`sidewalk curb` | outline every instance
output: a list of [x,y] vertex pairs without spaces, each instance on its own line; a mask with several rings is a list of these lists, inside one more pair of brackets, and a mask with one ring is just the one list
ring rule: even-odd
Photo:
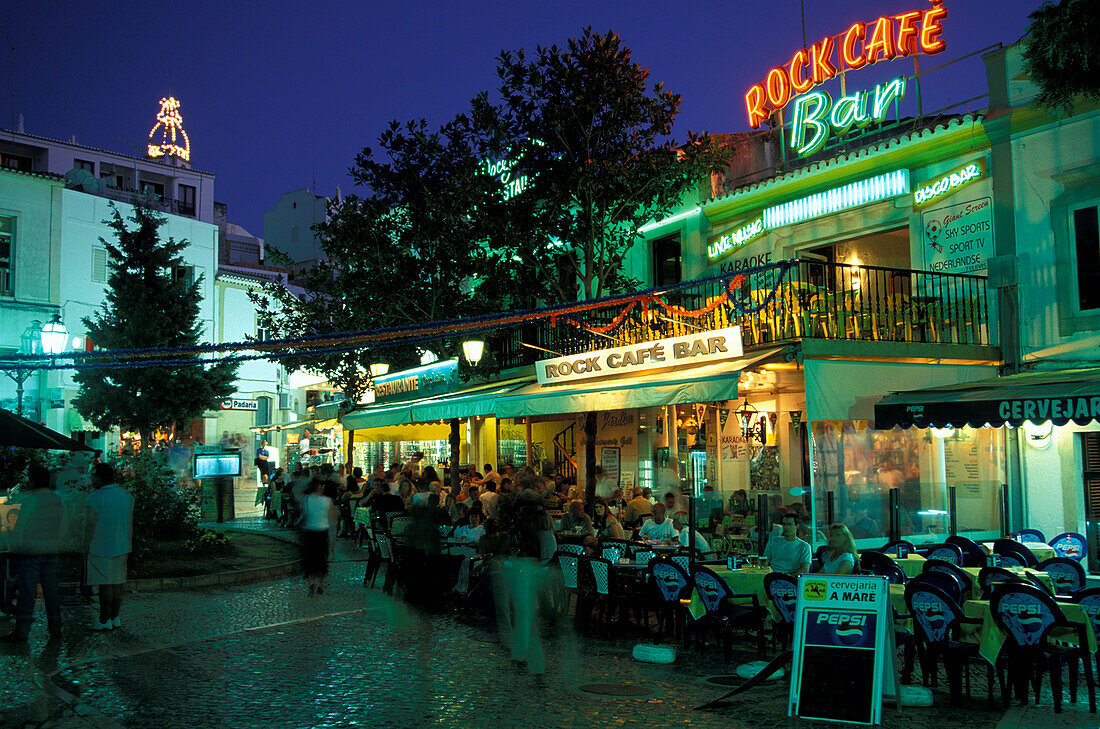
[[[293,574],[300,570],[301,559],[265,567],[189,576],[134,579],[126,582],[127,589],[131,591],[144,592],[177,591],[192,588],[241,584],[278,578]],[[268,533],[247,529],[235,529],[230,526],[224,526],[219,531],[255,534],[287,543],[299,544],[293,534]]]

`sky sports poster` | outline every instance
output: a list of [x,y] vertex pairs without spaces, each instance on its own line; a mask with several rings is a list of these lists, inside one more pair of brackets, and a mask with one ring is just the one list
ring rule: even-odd
[[922,211],[922,247],[923,269],[934,273],[985,274],[988,259],[994,255],[993,212],[992,198],[988,196]]
[[[896,691],[892,623],[889,611],[888,588],[885,578],[874,576],[839,576],[805,575],[800,577],[796,611],[794,649],[789,714],[803,718],[867,724],[880,723],[882,698],[885,689],[892,694]],[[845,701],[836,701],[837,696],[845,696]]]

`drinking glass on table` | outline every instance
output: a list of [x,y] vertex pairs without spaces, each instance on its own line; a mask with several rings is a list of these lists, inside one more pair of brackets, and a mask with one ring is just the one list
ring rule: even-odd
[[764,556],[760,556],[758,560],[760,568],[764,569],[769,568],[769,563],[770,561],[768,557]]

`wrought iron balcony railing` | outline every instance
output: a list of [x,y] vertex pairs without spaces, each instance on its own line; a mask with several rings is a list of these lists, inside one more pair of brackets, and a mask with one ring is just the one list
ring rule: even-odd
[[500,368],[518,367],[556,354],[569,355],[740,325],[746,348],[804,339],[858,340],[934,344],[989,345],[986,277],[800,260],[746,273],[736,278],[725,301],[719,301],[728,283],[715,279],[657,294],[674,309],[670,310],[657,304],[635,308],[617,327],[601,334],[592,330],[611,325],[624,307],[620,304],[573,316],[581,327],[559,320],[553,325],[544,319],[498,334],[490,345]]

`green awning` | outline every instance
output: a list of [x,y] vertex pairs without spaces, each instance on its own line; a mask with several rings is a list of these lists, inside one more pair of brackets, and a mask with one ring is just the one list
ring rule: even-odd
[[987,424],[996,427],[1004,425],[1019,426],[1026,422],[1039,423],[1049,421],[1058,426],[1071,421],[1081,426],[1100,419],[1100,368],[1083,368],[1054,371],[1036,371],[920,390],[891,393],[875,404],[875,427],[880,430],[895,427],[981,427]]

